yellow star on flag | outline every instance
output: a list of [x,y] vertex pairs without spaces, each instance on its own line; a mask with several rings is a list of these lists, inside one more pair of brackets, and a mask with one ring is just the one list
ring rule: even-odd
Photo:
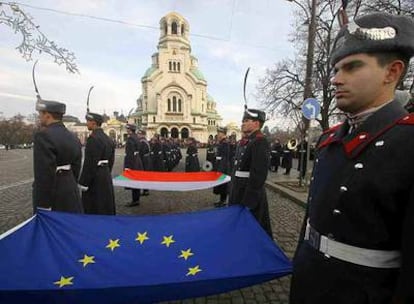
[[141,233],[138,232],[137,236],[135,240],[140,242],[140,244],[141,244],[145,243],[143,242],[149,239],[148,235],[147,237],[147,232]]
[[165,244],[167,248],[168,247],[171,246],[169,245],[176,242],[173,239],[173,235],[171,235],[167,237],[165,236],[163,236],[163,242],[162,240],[161,244]]
[[198,265],[194,267],[190,267],[188,270],[190,271],[186,274],[186,276],[193,275],[193,276],[197,274],[197,273],[202,271],[203,270],[199,268],[199,265]]
[[191,248],[190,248],[186,250],[181,250],[181,256],[180,254],[179,258],[184,258],[186,260],[191,256],[192,256],[195,254],[191,252]]
[[74,277],[70,277],[66,278],[62,276],[61,276],[60,280],[53,283],[56,285],[59,285],[60,288],[67,285],[73,285],[73,282],[72,281]]
[[94,256],[89,256],[85,254],[83,258],[84,259],[79,259],[78,262],[82,262],[83,263],[83,267],[84,267],[90,263],[95,263],[94,258]]
[[114,251],[115,248],[120,247],[119,240],[119,239],[114,240],[110,239],[108,245],[105,247],[111,249],[111,251]]

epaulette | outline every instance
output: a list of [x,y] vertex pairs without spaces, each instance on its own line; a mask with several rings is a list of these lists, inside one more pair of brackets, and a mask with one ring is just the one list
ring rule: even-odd
[[397,124],[401,124],[414,125],[414,113],[409,113],[398,121]]

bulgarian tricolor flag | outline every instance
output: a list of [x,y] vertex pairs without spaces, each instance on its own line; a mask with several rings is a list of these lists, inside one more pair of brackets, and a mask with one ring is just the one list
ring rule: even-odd
[[227,175],[220,172],[163,172],[149,171],[125,170],[122,174],[114,178],[113,181],[114,186],[118,186],[130,188],[155,190],[164,191],[186,191],[206,189],[210,188],[229,182],[231,178]]

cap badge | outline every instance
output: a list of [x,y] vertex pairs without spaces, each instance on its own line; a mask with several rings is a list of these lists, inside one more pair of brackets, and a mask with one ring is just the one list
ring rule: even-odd
[[353,35],[359,39],[366,40],[374,40],[378,41],[383,40],[392,39],[396,37],[396,32],[395,28],[388,26],[389,27],[379,28],[363,28],[359,26],[354,22],[350,23],[349,22],[347,29],[350,34]]

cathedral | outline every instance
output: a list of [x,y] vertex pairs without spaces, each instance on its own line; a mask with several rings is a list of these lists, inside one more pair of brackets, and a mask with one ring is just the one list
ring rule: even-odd
[[198,66],[198,59],[191,54],[191,47],[189,39],[189,24],[181,15],[174,12],[168,14],[160,20],[160,36],[157,48],[158,52],[152,55],[152,63],[141,79],[142,87],[142,93],[137,102],[137,108],[129,117],[139,126],[146,129],[148,139],[157,134],[166,137],[184,139],[192,136],[201,142],[207,142],[209,135],[215,135],[217,126],[221,124],[222,119],[216,109],[216,102],[207,92],[207,82]]

